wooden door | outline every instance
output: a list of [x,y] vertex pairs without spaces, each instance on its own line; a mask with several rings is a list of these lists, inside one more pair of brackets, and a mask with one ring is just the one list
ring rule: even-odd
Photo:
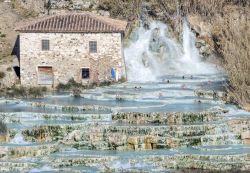
[[38,67],[38,84],[41,85],[53,85],[53,81],[54,77],[53,74],[52,67],[48,67],[50,66],[46,67]]

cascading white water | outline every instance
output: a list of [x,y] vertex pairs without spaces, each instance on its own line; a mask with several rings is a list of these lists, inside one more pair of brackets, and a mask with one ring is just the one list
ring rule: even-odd
[[25,141],[23,135],[21,133],[17,133],[14,138],[10,141],[10,143],[15,144],[27,144],[29,143]]
[[199,53],[195,45],[195,35],[191,31],[186,21],[184,21],[183,26],[183,45],[179,44],[171,35],[166,24],[158,21],[155,21],[150,24],[149,29],[146,29],[140,26],[131,36],[131,42],[129,46],[125,50],[125,59],[126,63],[128,80],[132,82],[140,82],[157,81],[161,76],[168,75],[179,75],[202,74],[209,74],[217,72],[216,68],[212,65],[201,61]]

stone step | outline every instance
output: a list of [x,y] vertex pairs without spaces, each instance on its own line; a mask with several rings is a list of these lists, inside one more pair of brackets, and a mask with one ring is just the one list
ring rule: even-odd
[[[214,124],[192,125],[193,126],[187,125],[151,126],[139,126],[121,125],[106,123],[74,123],[76,124],[53,125],[39,126],[24,130],[22,133],[24,137],[27,141],[47,142],[58,141],[66,145],[75,146],[79,148],[84,147],[91,149],[113,149],[117,150],[138,149],[174,148],[182,146],[203,145],[210,145],[240,143],[239,136],[233,134],[227,130],[225,124]],[[223,128],[226,130],[221,130]]]
[[0,172],[26,172],[32,168],[39,166],[36,163],[26,162],[10,161],[0,161]]
[[105,113],[103,114],[111,113],[111,108],[107,106],[93,105],[61,105],[44,103],[40,102],[36,102],[19,100],[0,100],[0,108],[1,112],[26,112],[45,113],[59,113],[57,114],[64,113],[84,114],[88,114]]
[[[1,119],[6,123],[17,123],[34,122],[34,126],[40,124],[39,120],[66,120],[79,121],[77,120],[85,121],[83,120],[90,121],[112,121],[117,123],[122,124],[152,125],[197,125],[205,123],[220,123],[225,121],[223,117],[220,112],[213,112],[191,113],[119,113],[109,114],[105,113],[89,114],[84,114],[64,113],[60,114],[56,113],[44,113],[22,112],[17,112],[15,113],[0,113]],[[110,119],[112,115],[112,120]],[[37,120],[37,124],[36,123]]]
[[[188,169],[192,168],[201,169],[218,170],[222,171],[231,170],[249,170],[249,161],[244,161],[248,157],[243,155],[225,156],[223,160],[220,160],[221,156],[217,155],[212,157],[208,156],[196,155],[198,156],[181,154],[171,156],[167,155],[155,155],[148,155],[137,157],[130,156],[125,159],[121,156],[108,156],[103,155],[102,157],[94,155],[90,155],[81,157],[67,157],[57,158],[45,157],[48,163],[47,164],[49,168],[54,168],[50,170],[56,170],[62,172],[84,165],[91,172],[99,171],[104,172],[131,172],[133,169],[133,172],[145,172],[142,170],[149,169],[144,171],[152,170],[150,172],[166,171],[166,169],[181,169],[183,168]],[[13,163],[11,164],[2,164],[6,169],[19,171],[22,170],[32,170],[32,167],[36,167],[38,169],[42,171],[44,169],[43,166],[39,167],[38,165],[34,164],[32,165],[30,164],[26,166],[27,163],[19,164],[21,163]],[[17,165],[21,165],[18,167],[11,168],[11,166],[15,166]],[[83,172],[85,167],[80,167]],[[144,169],[140,166],[144,165]],[[73,169],[72,172],[77,172]]]
[[[217,160],[213,161],[209,159],[207,160],[196,160],[191,157],[192,158],[188,158],[188,156],[187,156],[177,159],[169,158],[163,159],[165,163],[165,168],[180,169],[186,168],[186,169],[190,168],[194,169],[211,170],[218,170],[222,171],[229,170],[239,170],[245,171],[249,170],[250,166],[250,162],[240,161],[219,161]],[[159,164],[158,161],[157,164]]]
[[[212,154],[206,153],[208,154],[203,153],[197,154],[186,154],[182,151],[172,152],[167,152],[167,150],[160,150],[153,153],[152,151],[144,152],[140,151],[136,152],[104,152],[100,151],[100,152],[96,151],[90,152],[92,151],[80,151],[60,153],[56,154],[52,156],[46,156],[43,160],[50,161],[51,165],[55,168],[60,167],[74,166],[78,166],[81,164],[92,167],[98,167],[102,169],[106,169],[108,167],[112,168],[112,163],[124,163],[125,160],[127,163],[131,163],[132,165],[138,163],[143,163],[148,165],[152,164],[156,167],[169,168],[178,168],[173,165],[174,160],[178,164],[182,165],[182,168],[192,168],[191,161],[199,162],[210,169],[212,168],[209,163],[211,162],[215,169],[220,169],[223,164],[226,167],[221,169],[223,170],[231,169],[233,167],[245,164],[249,164],[249,154],[232,154],[234,155],[226,154]],[[215,164],[217,161],[219,165],[217,168]],[[166,165],[170,160],[170,164]],[[183,164],[187,161],[187,165]]]
[[209,112],[187,113],[180,112],[166,113],[144,113],[128,112],[124,113],[120,112],[112,114],[112,120],[120,123],[139,124],[165,124],[169,125],[178,124],[192,124],[205,122],[218,121],[223,120],[222,112]]
[[[139,170],[143,171],[143,167],[152,171],[149,172],[155,172],[152,170],[165,171],[168,169],[179,169],[183,168],[187,169],[192,168],[200,169],[219,170],[223,171],[230,170],[249,170],[250,156],[249,154],[208,154],[204,153],[194,154],[187,154],[182,151],[175,151],[161,150],[152,152],[152,151],[145,152],[141,151],[133,152],[124,152],[90,151],[87,150],[83,151],[71,151],[54,154],[50,156],[46,156],[38,159],[47,164],[51,168],[64,170],[67,168],[75,167],[83,165],[88,167],[92,169],[98,168],[99,171],[104,172],[109,170],[109,172],[128,172],[132,170],[139,171]],[[142,167],[140,166],[145,165]]]
[[221,135],[219,134],[229,133],[226,124],[208,124],[186,125],[160,125],[156,126],[148,125],[142,125],[138,126],[138,125],[133,126],[126,124],[118,124],[107,122],[79,122],[81,123],[65,124],[51,124],[39,126],[34,126],[31,128],[25,130],[24,134],[30,134],[30,135],[38,133],[41,131],[47,132],[54,136],[54,134],[58,134],[64,136],[73,131],[74,130],[81,130],[88,134],[94,132],[93,135],[102,133],[104,136],[110,134],[114,133],[118,133],[128,135],[139,135],[137,136],[144,135],[165,136],[186,137],[191,136],[212,135],[216,134]]
[[33,143],[27,144],[15,144],[7,143],[5,144],[1,144],[0,146],[1,156],[0,160],[17,159],[15,158],[26,157],[33,157],[37,156],[48,155],[55,152],[59,150],[59,145],[56,143],[37,144]]
[[103,121],[103,120],[107,121],[111,121],[111,113],[107,114],[84,114],[64,113],[60,114],[56,113],[44,113],[24,112],[20,112],[10,113],[4,112],[6,113],[0,113],[1,120],[6,123],[22,123],[28,121],[34,121],[34,123],[37,119],[38,123],[41,120],[64,120],[81,121],[85,120],[86,121]]

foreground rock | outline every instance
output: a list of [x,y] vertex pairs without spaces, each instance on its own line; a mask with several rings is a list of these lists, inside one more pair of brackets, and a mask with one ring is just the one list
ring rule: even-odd
[[60,143],[78,148],[96,149],[103,150],[148,150],[164,148],[174,148],[186,146],[207,145],[221,145],[226,144],[241,143],[240,134],[233,134],[228,128],[226,123],[222,116],[221,112],[206,112],[202,113],[125,113],[116,113],[112,115],[113,123],[99,122],[84,122],[71,124],[57,125],[46,125],[34,127],[30,129],[23,130],[23,134],[26,140],[36,142],[55,142],[60,141]]

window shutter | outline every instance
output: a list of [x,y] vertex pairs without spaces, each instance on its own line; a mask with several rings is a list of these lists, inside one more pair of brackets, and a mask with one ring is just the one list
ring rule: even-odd
[[97,42],[95,41],[90,41],[89,44],[89,52],[92,53],[97,53]]
[[49,40],[42,40],[42,50],[50,50],[50,45],[49,42],[50,44]]

